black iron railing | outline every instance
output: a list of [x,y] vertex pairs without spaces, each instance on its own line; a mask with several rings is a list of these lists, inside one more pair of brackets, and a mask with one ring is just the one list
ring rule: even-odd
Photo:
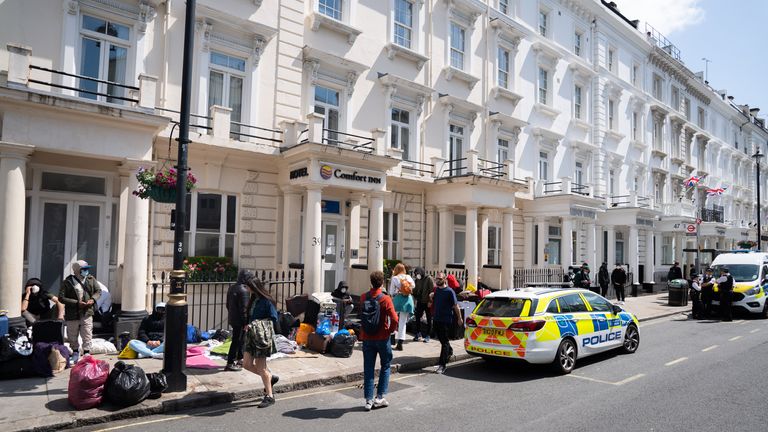
[[[126,85],[122,83],[98,79],[82,75],[69,73],[39,66],[33,65],[29,65],[31,76],[31,71],[36,70],[51,73],[55,75],[66,76],[81,80],[81,87],[62,85],[33,78],[29,78],[27,82],[68,90],[77,91],[81,97],[87,97],[85,95],[89,95],[106,98],[108,102],[113,102],[113,99],[128,102],[139,103],[138,99],[125,96],[125,91],[139,91],[138,87]],[[99,84],[103,84],[107,85],[107,93],[96,90],[91,90],[84,88],[82,80],[91,83],[95,83],[98,90]],[[111,92],[109,90],[116,90]]]
[[704,208],[700,210],[700,217],[703,222],[711,222],[724,223],[724,213],[722,210],[714,209],[708,209]]
[[651,207],[651,201],[650,197],[646,196],[638,196],[637,200],[637,204],[639,208],[647,208]]
[[[239,122],[231,121],[230,134],[233,139],[244,141],[243,137],[253,139],[260,141],[264,144],[274,147],[279,147],[283,141],[282,136],[283,132],[278,129],[270,129],[246,124]],[[250,133],[246,133],[241,130],[247,129]],[[279,139],[275,137],[279,135]]]
[[495,178],[499,178],[504,177],[505,173],[505,164],[494,161],[478,158],[479,163],[480,161],[479,174],[483,176]]
[[556,181],[552,182],[544,182],[543,186],[543,192],[544,194],[555,193],[559,193],[563,192],[562,183],[561,181]]
[[[345,149],[367,153],[372,153],[374,150],[374,141],[372,137],[368,137],[351,134],[335,130],[327,129],[323,129],[322,143],[328,145],[336,146]],[[342,140],[342,138],[348,139],[358,139],[363,141],[361,143],[351,142]]]
[[442,168],[439,178],[447,178],[460,176],[466,173],[467,169],[467,166],[461,163],[466,162],[467,158],[458,158],[445,161]]
[[[212,126],[210,126],[212,121],[212,117],[194,114],[190,114],[191,120],[195,119],[199,119],[203,120],[205,124],[200,124],[196,123],[194,124],[190,124],[190,127],[193,127],[205,130],[207,132],[212,130]],[[172,113],[178,116],[180,112],[175,110],[159,107],[155,107],[156,111]],[[178,124],[179,122],[175,120],[172,120],[172,123]]]
[[629,195],[617,195],[613,196],[610,196],[610,201],[609,199],[610,207],[625,207],[629,205],[630,204]]
[[414,172],[418,173],[431,174],[434,170],[434,165],[429,163],[421,162],[405,159],[403,159],[400,165],[402,171]]
[[590,186],[578,183],[573,183],[571,186],[571,192],[577,194],[587,196],[590,194]]

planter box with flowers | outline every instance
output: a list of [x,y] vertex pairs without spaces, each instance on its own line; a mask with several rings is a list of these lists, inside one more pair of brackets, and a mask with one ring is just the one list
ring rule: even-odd
[[237,278],[238,270],[237,266],[233,264],[231,258],[226,257],[204,256],[192,256],[186,258],[183,263],[183,268],[187,274],[188,281],[193,282],[208,282],[235,281]]
[[[156,170],[153,168],[147,169],[142,167],[136,172],[136,177],[139,183],[137,190],[133,191],[133,195],[143,199],[150,198],[156,202],[167,203],[175,203],[177,194],[176,188],[178,175],[176,168],[163,168]],[[196,178],[191,172],[187,172],[186,187],[187,192],[192,190],[197,182]]]
[[742,249],[751,249],[757,246],[757,242],[750,240],[746,240],[744,241],[740,241],[736,244]]

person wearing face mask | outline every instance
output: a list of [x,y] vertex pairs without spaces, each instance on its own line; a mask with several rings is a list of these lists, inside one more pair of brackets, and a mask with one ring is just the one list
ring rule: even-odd
[[346,317],[350,315],[354,309],[353,300],[349,292],[349,287],[346,281],[340,281],[335,290],[331,294],[333,301],[337,306],[336,310],[339,315],[339,323],[340,329],[344,327]]
[[162,359],[164,350],[164,332],[166,303],[160,302],[155,307],[153,313],[143,319],[138,330],[138,340],[131,340],[128,345],[138,354],[139,358],[150,358]]
[[[416,267],[414,272],[416,277],[415,286],[413,292],[413,296],[416,301],[415,317],[416,323],[416,335],[413,341],[419,341],[423,337],[424,342],[427,343],[430,341],[430,337],[432,320],[432,314],[429,306],[430,302],[430,295],[435,288],[435,284],[433,278],[427,274],[423,267]],[[426,315],[426,327],[422,324],[421,319],[422,315]]]
[[22,315],[30,326],[39,320],[54,319],[64,320],[64,305],[59,301],[57,297],[42,289],[43,283],[37,278],[31,278],[26,282],[22,299],[21,309]]
[[78,260],[71,265],[73,273],[65,278],[61,285],[59,299],[65,306],[64,314],[67,330],[67,338],[73,353],[72,362],[76,363],[79,358],[79,351],[80,347],[78,336],[82,337],[83,347],[83,355],[89,354],[92,340],[94,307],[101,294],[101,290],[95,277],[90,274],[91,267],[85,260]]

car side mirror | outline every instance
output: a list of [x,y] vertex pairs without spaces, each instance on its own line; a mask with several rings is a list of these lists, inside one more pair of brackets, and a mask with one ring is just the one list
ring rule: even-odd
[[613,312],[614,314],[618,314],[621,312],[623,312],[623,309],[618,305],[614,305],[616,304],[612,305]]

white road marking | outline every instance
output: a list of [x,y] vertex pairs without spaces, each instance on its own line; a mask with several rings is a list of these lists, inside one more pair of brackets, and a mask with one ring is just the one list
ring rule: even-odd
[[665,366],[671,366],[684,361],[688,360],[688,357],[682,357],[675,360],[665,363]]
[[748,322],[745,320],[739,320],[741,321],[737,321],[736,324],[740,325],[745,324]]
[[641,373],[627,378],[621,381],[615,383],[613,384],[619,386],[636,380],[645,376],[646,375]]
[[735,341],[742,338],[742,336],[737,336],[730,338],[729,341]]
[[707,352],[717,348],[720,345],[715,345],[702,349],[702,352]]
[[751,329],[750,333],[755,333],[760,331],[760,329],[758,328],[756,328],[752,330]]
[[620,386],[625,384],[636,380],[645,376],[646,375],[641,373],[617,382],[612,382],[584,376],[573,374],[565,375],[569,377],[575,378],[607,385]]

